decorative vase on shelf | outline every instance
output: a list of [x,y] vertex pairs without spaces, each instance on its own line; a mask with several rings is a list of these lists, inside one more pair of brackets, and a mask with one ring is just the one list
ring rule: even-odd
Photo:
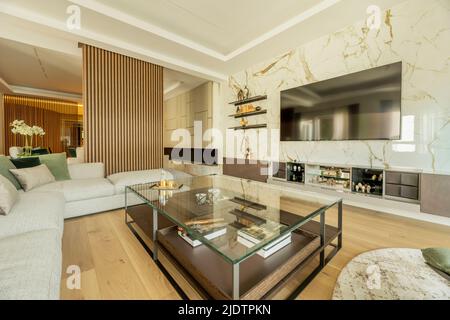
[[[25,146],[23,148],[23,152],[22,156],[24,157],[28,157],[32,155],[32,146],[30,142],[29,141],[29,136],[27,135],[25,135]],[[31,137],[30,137],[31,139],[33,138]]]

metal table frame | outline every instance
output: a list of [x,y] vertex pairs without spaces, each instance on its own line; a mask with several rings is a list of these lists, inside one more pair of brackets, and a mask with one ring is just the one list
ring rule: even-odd
[[[337,253],[342,247],[343,240],[342,236],[343,224],[343,203],[342,198],[337,204],[325,209],[319,211],[303,222],[297,229],[316,217],[320,214],[320,246],[319,251],[320,257],[319,266],[314,269],[311,273],[294,291],[289,297],[288,300],[296,298],[303,290],[328,263]],[[146,202],[148,201],[127,186],[125,192],[125,223],[152,257],[156,264],[183,298],[189,299],[186,294],[179,286],[158,259],[158,242],[157,238],[158,224],[158,210],[145,203],[152,209],[153,213],[152,236],[153,247],[151,250],[136,231],[132,225],[134,221],[128,221],[128,199],[127,194],[129,189],[134,194]],[[325,257],[326,225],[326,211],[336,205],[338,206],[338,225],[337,244],[327,244],[335,248]],[[240,280],[239,276],[240,268],[240,263],[254,255],[250,255],[239,262],[232,265],[232,296],[233,300],[240,300]],[[311,259],[306,259],[303,263],[308,263]],[[316,252],[312,254],[314,256],[318,253]],[[299,267],[304,264],[302,263]],[[171,221],[175,223],[176,221]]]

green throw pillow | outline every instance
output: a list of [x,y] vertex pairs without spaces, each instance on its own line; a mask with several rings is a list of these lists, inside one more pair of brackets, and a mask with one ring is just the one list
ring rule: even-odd
[[65,153],[59,153],[57,154],[40,155],[39,157],[41,164],[45,164],[53,175],[57,181],[67,180],[71,179],[69,172]]
[[37,157],[25,157],[23,158],[11,159],[11,161],[15,166],[18,169],[30,168],[33,167],[38,166],[41,164],[39,158]]
[[448,275],[450,275],[450,249],[448,248],[429,248],[427,249],[423,249],[422,252],[424,258],[427,263],[433,267],[447,274]]
[[9,180],[16,188],[18,190],[22,189],[21,185],[19,183],[9,170],[10,169],[16,169],[16,168],[9,158],[5,156],[1,155],[0,156],[0,174]]

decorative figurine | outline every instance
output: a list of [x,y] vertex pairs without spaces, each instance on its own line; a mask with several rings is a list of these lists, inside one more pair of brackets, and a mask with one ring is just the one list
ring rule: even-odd
[[374,176],[373,174],[372,179],[374,182],[377,178],[377,176],[375,175]]
[[251,104],[247,105],[247,110],[245,111],[249,112],[253,112],[257,109]]
[[243,93],[244,99],[248,99],[250,97],[250,93],[248,88],[247,85],[244,87]]
[[371,190],[371,186],[369,184],[366,188],[367,193],[370,194]]
[[240,125],[243,127],[247,126],[248,122],[248,120],[244,118],[243,117],[240,121]]
[[241,101],[245,99],[244,91],[241,89],[240,88],[237,94],[238,101]]

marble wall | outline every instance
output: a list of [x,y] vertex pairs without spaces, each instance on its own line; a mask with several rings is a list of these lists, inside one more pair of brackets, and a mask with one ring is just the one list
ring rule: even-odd
[[[271,60],[251,67],[229,77],[228,87],[225,94],[227,101],[234,101],[237,91],[247,85],[252,94],[268,94],[268,100],[260,105],[268,108],[268,115],[249,118],[250,124],[255,123],[267,122],[269,131],[280,128],[280,91],[294,87],[400,61],[403,61],[402,134],[402,141],[293,142],[283,142],[279,144],[281,162],[291,159],[316,163],[339,164],[393,168],[399,167],[417,169],[429,172],[450,174],[450,0],[410,0],[383,12],[382,23],[380,30],[368,30],[364,15],[361,21],[285,53]],[[244,157],[245,149],[250,148],[250,159],[264,159],[256,151],[257,141],[251,138],[253,130],[248,130],[245,135],[238,137],[236,157]],[[227,116],[234,111],[222,113],[218,126],[223,130],[238,125],[237,120]],[[227,105],[224,110],[233,108]],[[233,155],[226,152],[227,157]]]

